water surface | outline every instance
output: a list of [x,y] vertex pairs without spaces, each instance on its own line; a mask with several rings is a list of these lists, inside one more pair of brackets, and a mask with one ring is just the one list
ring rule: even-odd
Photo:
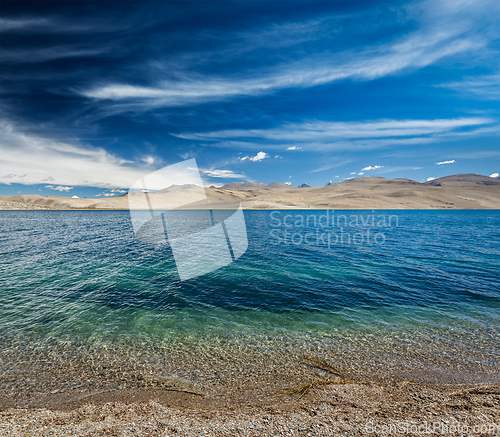
[[231,392],[272,391],[313,376],[312,369],[300,364],[299,355],[319,356],[345,369],[352,379],[407,379],[446,383],[499,382],[500,351],[500,211],[331,211],[325,222],[325,211],[245,211],[249,246],[247,252],[231,265],[200,277],[180,282],[169,245],[155,248],[135,239],[127,211],[0,211],[0,370],[2,395],[14,399],[27,396],[43,398],[47,393],[89,391],[137,386],[146,387],[178,383],[209,393]]

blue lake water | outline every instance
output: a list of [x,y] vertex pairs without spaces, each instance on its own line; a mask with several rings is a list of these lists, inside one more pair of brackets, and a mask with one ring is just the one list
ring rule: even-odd
[[[179,278],[169,245],[155,248],[135,239],[128,211],[0,211],[0,365],[3,394],[33,389],[33,385],[12,382],[21,375],[38,383],[40,393],[52,387],[91,389],[104,367],[108,386],[120,387],[128,383],[108,369],[126,369],[130,372],[175,378],[205,387],[223,384],[245,385],[257,379],[290,381],[304,377],[308,371],[294,364],[300,355],[318,356],[339,364],[353,378],[401,378],[449,383],[500,382],[500,211],[328,211],[289,211],[244,211],[249,240],[247,253],[228,266],[182,283]],[[74,375],[86,375],[83,382]],[[47,369],[57,369],[57,377]]]

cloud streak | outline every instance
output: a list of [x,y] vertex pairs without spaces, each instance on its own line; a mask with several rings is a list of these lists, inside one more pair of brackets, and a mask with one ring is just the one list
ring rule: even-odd
[[485,43],[479,39],[463,38],[451,32],[436,32],[426,35],[415,35],[395,44],[372,48],[360,53],[337,54],[333,53],[304,59],[295,63],[275,67],[271,73],[261,72],[258,79],[251,79],[243,77],[236,79],[185,74],[177,80],[165,80],[154,86],[141,86],[124,83],[115,83],[98,86],[82,91],[82,95],[91,99],[100,100],[137,102],[143,109],[159,107],[170,107],[190,105],[238,97],[258,96],[275,92],[279,90],[296,87],[301,88],[313,87],[347,79],[360,80],[372,80],[400,73],[407,69],[420,68],[433,64],[443,58],[482,47]]
[[28,50],[2,50],[2,62],[19,63],[25,64],[51,61],[60,59],[81,58],[101,56],[111,53],[112,48],[103,46],[99,47],[86,47],[82,45],[78,46],[75,45],[71,46],[57,46]]
[[[475,53],[497,37],[493,34],[474,32],[475,20],[466,18],[481,9],[481,4],[472,7],[473,3],[463,2],[459,4],[444,3],[439,10],[427,1],[423,10],[429,10],[420,17],[420,27],[409,34],[389,42],[384,41],[368,46],[337,51],[325,48],[308,55],[301,52],[299,56],[290,53],[288,59],[266,63],[255,69],[234,73],[224,73],[216,69],[211,69],[212,73],[199,73],[204,70],[182,62],[177,65],[162,63],[171,70],[148,85],[125,81],[102,82],[81,90],[81,95],[97,101],[105,101],[115,106],[115,111],[132,110],[143,111],[154,108],[184,106],[244,97],[267,95],[285,89],[314,87],[344,80],[367,81],[400,74],[433,65],[451,56]],[[295,28],[305,40],[314,39],[314,32],[321,34],[327,31],[337,31],[336,27],[325,28],[325,22],[331,22],[336,17],[325,17],[303,23],[290,23],[249,32],[239,32],[225,39],[230,40],[237,39],[235,46],[226,48],[223,57],[228,57],[236,63],[246,52],[269,44],[269,35],[281,44],[291,44],[290,32]],[[198,55],[186,52],[185,56],[197,59],[220,59],[221,56],[212,56],[217,50]]]
[[61,190],[68,186],[86,186],[115,188],[131,186],[135,181],[151,171],[143,169],[138,165],[122,159],[107,152],[103,149],[77,144],[72,144],[21,132],[14,124],[6,122],[0,122],[0,131],[2,141],[0,145],[0,152],[3,158],[0,162],[0,176],[0,183],[40,184],[52,182],[51,189]]
[[465,135],[472,135],[487,126],[498,129],[494,119],[483,117],[462,117],[464,118],[425,120],[378,120],[358,122],[338,122],[316,121],[301,123],[288,123],[276,128],[264,129],[237,129],[198,133],[189,133],[175,134],[174,136],[188,140],[209,141],[208,145],[220,147],[260,148],[264,145],[269,148],[285,150],[300,150],[299,144],[307,144],[307,150],[335,150],[373,148],[392,146],[403,144],[410,145],[438,141],[442,138],[451,139]]
[[223,170],[219,169],[205,170],[200,169],[201,172],[205,175],[212,178],[238,179],[248,179],[247,176],[241,173],[236,173],[231,170]]
[[466,78],[461,81],[456,81],[438,85],[440,87],[451,89],[464,94],[473,95],[486,100],[498,100],[500,97],[500,74],[494,75],[485,75],[474,78]]

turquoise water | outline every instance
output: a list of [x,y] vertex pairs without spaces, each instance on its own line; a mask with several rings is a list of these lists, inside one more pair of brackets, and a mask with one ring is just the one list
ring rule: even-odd
[[499,382],[500,361],[500,211],[330,211],[325,219],[325,211],[245,211],[249,248],[238,261],[206,275],[180,282],[169,246],[154,248],[135,239],[127,211],[1,211],[0,216],[0,364],[2,393],[10,396],[31,390],[41,394],[52,388],[70,390],[129,385],[129,375],[174,378],[208,389],[222,385],[240,387],[258,379],[291,381],[306,376],[308,370],[294,365],[299,355],[316,355],[338,363],[354,378],[404,378],[442,382]]

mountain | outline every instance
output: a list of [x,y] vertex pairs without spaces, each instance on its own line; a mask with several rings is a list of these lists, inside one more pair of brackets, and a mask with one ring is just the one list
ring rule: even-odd
[[[312,187],[304,183],[299,188],[279,183],[266,184],[253,182],[235,182],[219,188],[204,188],[204,193],[209,197],[210,202],[200,198],[200,188],[192,185],[174,186],[148,194],[152,202],[168,202],[169,206],[185,209],[208,209],[235,210],[241,205],[245,209],[330,209],[334,210],[351,209],[500,209],[500,180],[486,176],[473,174],[461,174],[445,177],[424,183],[402,178],[396,179],[388,179],[381,177],[367,177],[351,179],[321,187]],[[24,195],[0,196],[0,209],[129,209],[129,200],[142,196],[141,191],[121,196],[91,199],[56,196]]]
[[329,186],[334,185],[333,181],[330,180],[325,186]]
[[435,179],[425,183],[432,186],[451,187],[461,187],[484,186],[482,185],[490,186],[494,185],[499,187],[500,183],[500,179],[492,178],[488,176],[479,175],[470,173],[472,174],[461,174],[453,175]]
[[336,184],[338,186],[347,186],[356,187],[356,189],[360,189],[364,186],[373,186],[398,185],[402,186],[405,185],[412,185],[416,186],[425,185],[425,184],[408,179],[404,178],[391,179],[387,179],[383,177],[359,177],[345,180]]
[[266,189],[267,185],[263,183],[249,182],[244,183],[242,182],[235,182],[228,184],[221,187],[219,188],[223,190],[240,191],[245,191],[262,189]]
[[292,187],[288,184],[283,183],[279,183],[271,182],[273,183],[269,183],[267,186],[268,189],[293,189],[296,187]]
[[153,192],[156,194],[163,194],[168,193],[179,192],[185,190],[187,190],[197,188],[199,189],[203,187],[193,184],[185,184],[183,185],[172,185],[166,188],[155,191]]
[[241,183],[243,182],[234,182],[223,186],[219,188],[223,190],[238,191],[265,190],[284,189],[291,189],[290,185],[282,183],[271,182],[270,184],[251,182]]

